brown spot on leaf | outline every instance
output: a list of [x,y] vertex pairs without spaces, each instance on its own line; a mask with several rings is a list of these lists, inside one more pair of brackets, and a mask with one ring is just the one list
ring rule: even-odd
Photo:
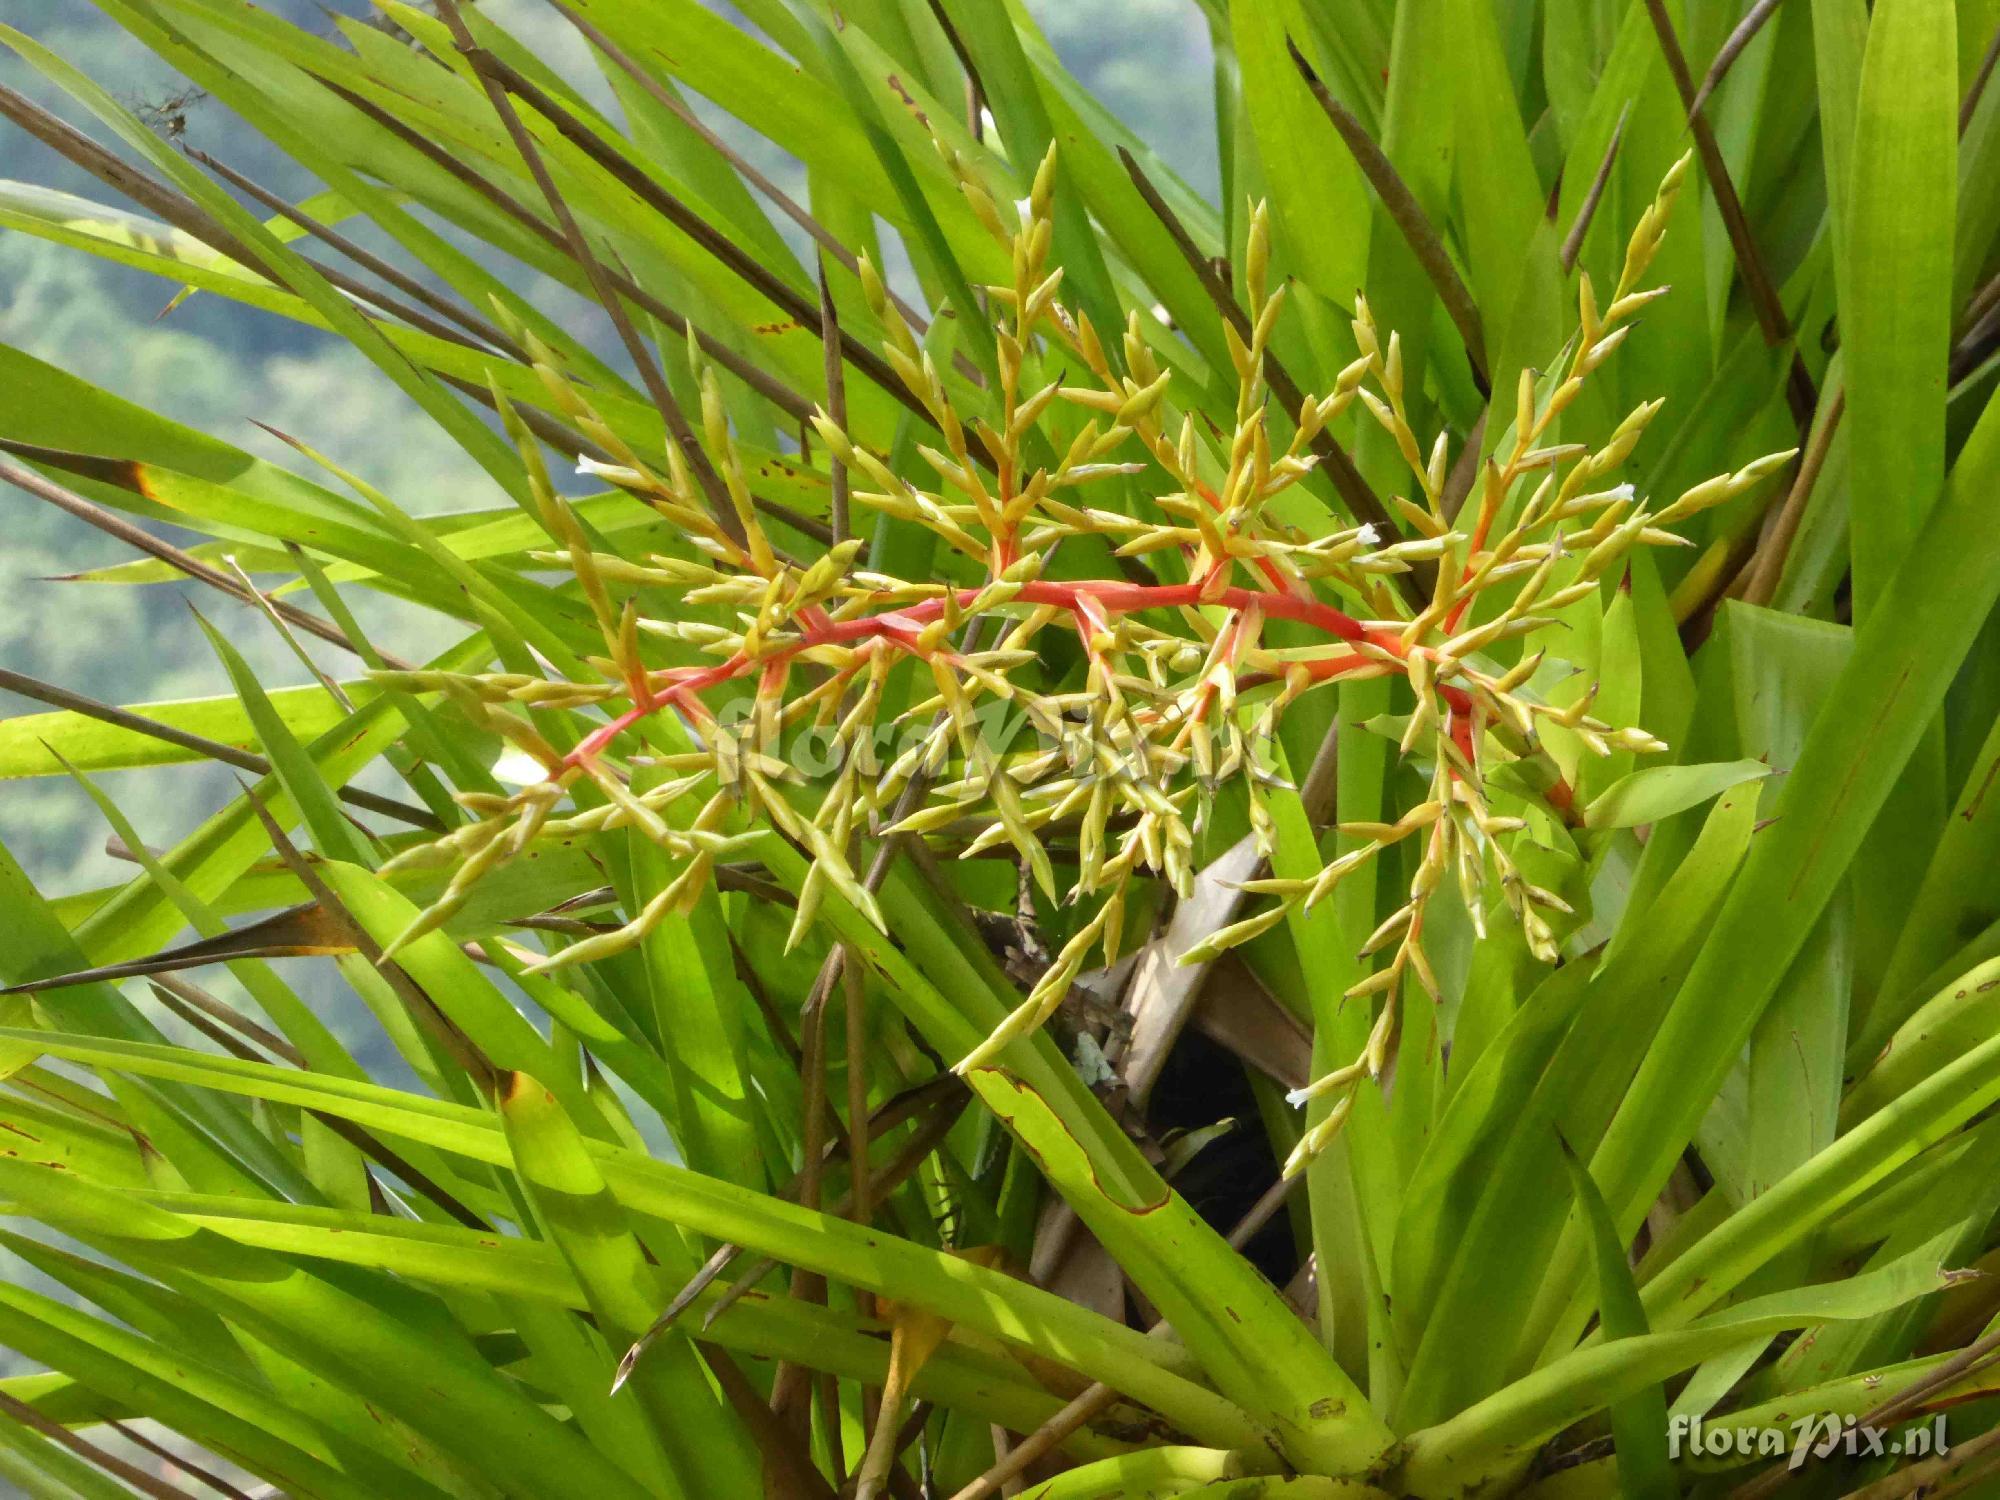
[[927,115],[904,86],[897,74],[892,73],[887,75],[887,82],[913,116],[928,130],[930,125]]

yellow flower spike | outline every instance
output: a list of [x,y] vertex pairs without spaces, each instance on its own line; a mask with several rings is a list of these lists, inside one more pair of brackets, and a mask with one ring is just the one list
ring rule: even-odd
[[1287,916],[1287,908],[1281,905],[1220,929],[1176,956],[1176,963],[1182,967],[1211,962],[1222,954],[1269,931]]
[[1320,1122],[1309,1129],[1288,1157],[1283,1167],[1283,1177],[1288,1181],[1303,1172],[1317,1155],[1324,1151],[1338,1133],[1351,1107],[1352,1097],[1351,1093],[1336,1101],[1328,1115]]
[[1251,202],[1246,239],[1244,267],[1246,287],[1251,305],[1259,305],[1265,300],[1270,250],[1268,202],[1262,200]]

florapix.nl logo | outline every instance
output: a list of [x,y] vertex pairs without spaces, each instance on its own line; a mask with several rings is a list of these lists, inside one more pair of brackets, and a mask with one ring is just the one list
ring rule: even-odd
[[1733,1425],[1725,1421],[1712,1424],[1697,1416],[1675,1415],[1668,1425],[1669,1458],[1717,1459],[1788,1456],[1788,1468],[1797,1470],[1809,1459],[1823,1459],[1837,1454],[1863,1458],[1883,1456],[1919,1458],[1945,1455],[1949,1448],[1944,1415],[1936,1415],[1926,1424],[1883,1428],[1862,1422],[1856,1417],[1824,1413],[1803,1417],[1789,1424]]

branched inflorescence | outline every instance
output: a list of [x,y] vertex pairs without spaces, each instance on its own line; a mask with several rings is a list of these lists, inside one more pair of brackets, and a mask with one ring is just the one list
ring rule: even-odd
[[[1757,484],[1790,456],[1771,455],[1654,508],[1615,478],[1660,406],[1642,403],[1598,446],[1553,440],[1558,421],[1662,289],[1643,286],[1686,167],[1676,164],[1632,235],[1616,290],[1602,307],[1582,277],[1578,331],[1551,375],[1522,371],[1514,412],[1460,515],[1446,493],[1453,455],[1443,433],[1426,449],[1408,421],[1401,345],[1358,303],[1352,327],[1360,355],[1296,412],[1274,412],[1264,369],[1284,290],[1269,288],[1267,218],[1253,211],[1243,266],[1250,335],[1227,328],[1237,385],[1233,429],[1218,433],[1172,405],[1170,379],[1133,314],[1114,355],[1088,318],[1061,301],[1062,269],[1051,268],[1053,153],[1010,223],[971,174],[957,173],[972,209],[1012,254],[1012,284],[986,289],[995,320],[997,382],[955,393],[865,262],[862,287],[888,338],[883,354],[942,437],[902,469],[819,414],[819,437],[857,481],[853,502],[930,532],[955,559],[930,579],[870,572],[860,542],[845,539],[807,563],[783,555],[762,525],[714,376],[701,366],[702,452],[635,453],[527,334],[541,376],[568,418],[612,457],[580,466],[644,502],[685,536],[686,554],[636,562],[600,551],[548,480],[532,438],[513,424],[545,524],[561,546],[540,558],[573,572],[605,643],[589,681],[518,674],[386,674],[407,688],[445,691],[541,766],[544,778],[513,793],[460,796],[473,821],[404,858],[456,866],[447,890],[401,942],[446,920],[480,877],[539,839],[632,827],[681,862],[675,879],[622,927],[558,950],[540,968],[584,962],[629,945],[698,898],[720,861],[753,853],[774,832],[810,855],[792,940],[806,932],[829,887],[880,926],[876,899],[854,869],[857,838],[968,832],[967,855],[1008,844],[1047,895],[1074,903],[1081,921],[1023,1004],[958,1066],[977,1065],[1048,1019],[1093,954],[1116,958],[1134,881],[1152,875],[1187,893],[1201,825],[1222,785],[1246,788],[1252,829],[1268,854],[1275,837],[1268,799],[1284,785],[1268,747],[1286,707],[1321,685],[1394,675],[1409,684],[1401,750],[1428,771],[1428,796],[1389,823],[1341,824],[1354,846],[1305,879],[1258,879],[1245,888],[1270,902],[1182,957],[1199,960],[1257,936],[1405,840],[1421,841],[1407,898],[1361,947],[1371,969],[1348,994],[1379,999],[1380,1013],[1361,1056],[1293,1097],[1338,1096],[1289,1165],[1295,1171],[1337,1131],[1356,1085],[1388,1064],[1406,981],[1439,998],[1423,937],[1433,897],[1451,882],[1480,933],[1489,914],[1507,912],[1539,959],[1555,961],[1561,898],[1529,880],[1517,858],[1536,783],[1560,816],[1569,792],[1554,775],[1492,783],[1499,764],[1548,758],[1541,731],[1554,724],[1595,755],[1665,748],[1644,731],[1591,717],[1595,688],[1558,707],[1535,690],[1544,655],[1529,639],[1616,574],[1633,547],[1679,542],[1670,527]],[[1314,441],[1355,404],[1393,440],[1419,499],[1396,498],[1407,538],[1352,524],[1312,534],[1273,512],[1315,469]],[[571,749],[557,749],[519,709],[600,709],[608,716]],[[1069,636],[1085,670],[1074,690],[1039,689],[1052,633]],[[808,779],[781,750],[806,727],[830,737],[829,774]],[[1058,578],[1052,563],[1062,545],[1116,562],[1118,576]],[[638,601],[663,595],[726,620],[649,617]],[[910,728],[907,746],[886,761],[875,752],[884,719]],[[1061,878],[1043,840],[1058,829],[1075,842]],[[633,739],[645,732],[686,747],[640,756]],[[911,693],[896,671],[907,666],[930,692]],[[658,640],[683,661],[657,666]]]

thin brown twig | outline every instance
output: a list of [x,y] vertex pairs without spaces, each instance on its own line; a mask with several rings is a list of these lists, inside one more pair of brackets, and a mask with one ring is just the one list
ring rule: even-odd
[[[837,309],[831,292],[824,264],[820,262],[818,278],[820,327],[824,353],[827,417],[842,432],[847,428],[848,413]],[[830,489],[829,512],[833,544],[850,537],[850,480],[847,465],[836,452],[830,456]]]
[[1845,389],[1835,392],[1824,420],[1810,436],[1790,488],[1769,534],[1762,539],[1747,568],[1738,577],[1744,601],[1761,606],[1768,605],[1774,596],[1812,493],[1845,410]]
[[1932,1494],[1931,1485],[1949,1478],[1967,1465],[2000,1447],[2000,1428],[1994,1428],[1952,1448],[1950,1452],[1908,1465],[1876,1481],[1847,1492],[1842,1500],[1896,1500],[1900,1497]]
[[1449,473],[1441,496],[1440,507],[1446,521],[1454,521],[1463,507],[1479,471],[1481,453],[1492,408],[1489,402],[1468,433]]
[[262,1062],[266,1060],[261,1054],[238,1039],[226,1027],[197,1008],[154,983],[151,987],[156,1000],[168,1011],[186,1024],[206,1037],[225,1053],[240,1060]]
[[747,990],[764,1021],[772,1041],[796,1069],[800,1066],[802,1059],[798,1044],[783,1020],[771,996],[734,934],[729,937],[735,973]]
[[[802,1207],[816,1211],[822,1208],[823,1169],[830,1107],[827,1085],[827,1031],[828,993],[817,984],[801,1015],[801,1112],[803,1167],[800,1177],[798,1200]],[[787,1360],[779,1364],[773,1380],[769,1406],[783,1420],[802,1432],[810,1423],[810,1409],[799,1399],[809,1390],[804,1367]],[[824,1305],[828,1291],[825,1276],[800,1266],[793,1271],[790,1292],[792,1300]],[[829,967],[836,955],[844,956],[845,948],[837,945],[828,959]]]
[[295,1067],[306,1070],[310,1065],[304,1054],[289,1041],[207,991],[178,975],[164,973],[149,977],[149,986],[163,1004],[178,1005],[203,1014]]
[[[255,1037],[262,1046],[292,1065],[306,1070],[309,1065],[297,1049],[205,992],[165,974],[148,981],[161,1003],[233,1057],[246,1061],[268,1062],[267,1058],[224,1028],[233,1028],[239,1035]],[[442,1186],[360,1124],[307,1106],[304,1111],[362,1154],[396,1176],[414,1192],[426,1198],[466,1228],[490,1233],[492,1226]],[[201,997],[199,1001],[177,996],[169,987]],[[380,1186],[370,1177],[371,1190]]]
[[1607,186],[1630,114],[1631,104],[1629,100],[1622,109],[1612,136],[1586,195],[1560,249],[1560,263],[1565,274],[1574,269],[1589,229]]
[[1991,309],[1976,323],[1970,327],[1953,351],[1948,369],[1948,383],[1954,394],[1958,385],[1970,377],[1993,351],[1993,345],[2000,340],[2000,308]]
[[[1681,99],[1703,168],[1735,253],[1739,271],[1767,343],[1776,348],[1791,340],[1794,335],[1778,294],[1756,246],[1744,209],[1705,112],[1696,108],[1696,86],[1664,0],[1644,0],[1664,57]],[[1795,423],[1802,431],[1810,422],[1817,403],[1817,394],[1799,351],[1794,346],[1788,373],[1787,394]]]
[[[1944,1391],[1966,1376],[2000,1358],[2000,1331],[1984,1336],[1926,1371],[1923,1375],[1860,1417],[1859,1424],[1879,1428],[1890,1426],[1917,1412],[1928,1399]],[[1763,1500],[1785,1486],[1793,1477],[1793,1471],[1781,1463],[1773,1464],[1729,1493],[1728,1500]]]
[[406,1008],[432,1033],[451,1057],[485,1093],[494,1094],[504,1074],[442,1008],[422,989],[400,964],[384,958],[383,951],[303,856],[253,788],[243,785],[242,792],[284,865],[303,885],[310,900],[384,979]]
[[[826,957],[801,1012],[802,1129],[805,1166],[799,1181],[799,1201],[809,1208],[819,1208],[820,1171],[830,1110],[826,1087],[826,1013],[834,990],[854,954],[848,944],[835,944]],[[771,1401],[774,1411],[797,1411],[802,1368],[788,1361],[780,1364],[774,1376]],[[878,847],[862,884],[871,895],[878,892],[907,836],[890,835]],[[801,1268],[795,1271],[790,1295],[797,1300],[824,1301],[825,1279]],[[920,774],[905,787],[893,820],[900,823],[914,809],[929,784]]]
[[673,442],[682,448],[718,527],[739,544],[744,540],[743,528],[721,480],[668,387],[660,367],[630,319],[623,300],[555,182],[540,151],[500,80],[480,65],[488,55],[478,45],[464,19],[457,0],[438,0],[438,14],[452,33],[454,43],[481,80],[490,103],[561,230],[568,253],[585,275],[656,407]]
[[[1980,1453],[1977,1461],[1963,1468],[1962,1473],[1956,1466],[1939,1487],[1924,1491],[1925,1500],[1952,1500],[1973,1492],[1973,1487],[1981,1484],[2000,1467],[2000,1453],[1993,1452],[1989,1445]],[[1981,1491],[1989,1495],[1991,1491]]]
[[[547,0],[550,5],[663,108],[674,115],[747,182],[853,275],[859,273],[858,257],[808,211],[702,120],[698,114],[648,73],[626,51],[564,0]],[[929,322],[919,310],[891,289],[888,298],[921,338]],[[977,368],[964,361],[963,368],[976,377]]]
[[527,356],[504,331],[451,298],[438,293],[290,201],[217,158],[191,146],[183,147],[189,157],[217,174],[264,207],[281,216],[422,305],[459,326],[466,334],[515,360],[526,363]]
[[2000,274],[1996,274],[1971,295],[1961,324],[1970,332],[1989,314],[2000,306]]
[[1737,59],[1779,7],[1783,0],[1757,0],[1725,40],[1687,108],[1689,114],[1699,112]]
[[1928,1371],[1921,1377],[1865,1414],[1860,1420],[1867,1425],[1884,1428],[1913,1414],[1931,1397],[1945,1390],[1966,1376],[2000,1359],[2000,1331],[1982,1336]]
[[[4,668],[0,668],[0,688],[41,702],[162,741],[259,776],[272,775],[272,764],[260,755],[143,716]],[[444,824],[432,812],[366,791],[343,787],[334,794],[348,805],[426,829],[443,832]]]
[[988,98],[980,72],[971,53],[941,0],[928,0],[928,8],[951,48],[974,93],[980,98]]
[[235,577],[295,658],[328,696],[343,712],[350,715],[356,711],[353,701],[342,685],[312,658],[289,625],[272,609],[269,597],[257,588],[253,579],[232,551],[224,555],[224,560]]
[[[555,249],[568,251],[568,242],[562,230],[457,156],[369,100],[332,79],[321,76],[317,80],[325,88],[389,132]],[[707,357],[797,421],[811,412],[809,401],[699,328],[619,271],[599,265],[604,276],[624,298],[662,324],[677,337],[692,339]]]
[[[850,952],[842,969],[845,1015],[849,1182],[847,1213],[857,1224],[871,1224],[874,1216],[875,1188],[869,1155],[870,1143],[866,989],[858,958]],[[838,1444],[842,1428],[837,1381],[830,1372],[821,1372],[817,1383],[822,1422],[830,1446]],[[865,1382],[859,1387],[864,1430],[872,1430],[879,1402],[879,1389]],[[830,1459],[835,1473],[845,1468],[843,1459]],[[922,1162],[922,1155],[911,1159],[912,1171]]]
[[[824,1017],[830,997],[853,951],[848,944],[836,944],[827,954],[801,1012],[801,1070],[805,1088],[803,1131],[808,1147],[798,1189],[801,1203],[809,1191],[817,1193],[825,1140]],[[923,847],[916,835],[891,832],[880,840],[862,883],[868,893],[878,893],[892,868],[905,851]],[[802,1379],[799,1367],[786,1360],[774,1372],[770,1405],[773,1410],[809,1422],[811,1414],[799,1403]],[[932,779],[921,770],[904,786],[888,825],[892,827],[908,818],[928,794]],[[618,1380],[623,1381],[647,1344],[672,1323],[671,1315],[691,1301],[693,1293],[686,1289],[620,1363]],[[795,1273],[791,1296],[800,1299],[812,1295],[815,1277],[801,1270]],[[982,618],[968,628],[967,650],[975,650],[988,621]],[[819,1297],[824,1298],[824,1277],[817,1278]],[[933,727],[946,720],[942,711]]]
[[[254,262],[254,255],[207,216],[194,202],[106,149],[99,142],[13,89],[0,83],[0,115],[116,191],[162,219],[234,259],[245,257]],[[209,237],[212,233],[227,242],[228,249]]]
[[[960,1093],[944,1099],[937,1109],[915,1130],[877,1174],[872,1172],[872,1164],[863,1171],[871,1172],[881,1193],[893,1192],[938,1149],[971,1099],[969,1094]],[[779,1263],[774,1257],[765,1257],[748,1266],[704,1314],[702,1326],[709,1329]],[[855,1201],[852,1188],[836,1198],[829,1212],[838,1217],[851,1216]],[[828,1161],[832,1160],[830,1142]]]
[[[515,404],[514,413],[529,430],[552,451],[571,459],[587,457],[602,462],[611,462],[611,455],[602,447],[547,412],[532,406]],[[831,529],[817,518],[781,502],[753,493],[752,504],[762,513],[822,545],[831,545]],[[437,377],[488,409],[498,411],[499,404],[491,388],[441,371]]]
[[[0,113],[123,195],[222,254],[280,286],[286,283],[248,245],[226,230],[192,200],[111,154],[94,140],[0,84]],[[329,80],[321,80],[329,89],[486,196],[551,243],[561,246],[561,233],[437,146],[370,103]],[[696,336],[709,356],[777,406],[798,417],[810,409],[802,397],[697,331]],[[398,312],[417,326],[463,346],[474,347],[454,331],[434,324],[334,268],[300,255],[328,283],[381,310]],[[682,337],[689,331],[684,319],[627,280],[620,290]],[[270,194],[269,200],[331,244],[358,258],[366,253]],[[446,372],[433,370],[434,377],[491,407],[496,403],[486,388]],[[268,192],[201,152],[189,153],[259,199]],[[758,506],[811,535],[817,522],[760,497]],[[522,419],[545,441],[550,441],[551,419],[533,408],[523,408]],[[474,320],[473,331],[504,350],[514,348],[504,334]],[[580,440],[566,451],[605,458],[601,450]],[[371,258],[367,263],[379,276],[401,276],[385,262]],[[471,316],[434,301],[440,311],[459,320]],[[413,293],[423,290],[418,282],[397,282]]]
[[1395,167],[1358,118],[1332,94],[1292,39],[1286,39],[1292,60],[1435,289],[1460,334],[1482,395],[1488,394],[1488,366],[1482,319],[1469,290],[1461,279],[1434,225]]
[[93,1443],[10,1394],[0,1390],[0,1415],[10,1418],[146,1495],[162,1500],[187,1500],[186,1491],[161,1480]]
[[230,1500],[253,1500],[248,1493],[209,1470],[176,1453],[127,1422],[114,1420],[106,1424],[135,1446],[152,1453],[203,1485]]
[[[567,140],[633,194],[803,328],[811,328],[818,311],[813,302],[736,244],[609,144],[585,122],[503,60],[482,48],[466,53],[475,70],[493,84],[530,105]],[[853,338],[840,336],[839,347],[844,358],[923,420],[930,420],[927,409],[874,351]]]
[[[0,114],[121,194],[222,255],[278,287],[290,289],[290,280],[247,243],[227,229],[196,201],[114,155],[96,141],[10,89],[0,86]],[[364,305],[397,316],[422,331],[465,347],[478,347],[459,332],[338,269],[293,251],[298,259],[326,282]]]
[[[65,511],[142,552],[248,605],[254,602],[236,580],[120,516],[33,471],[0,458],[0,479]],[[361,650],[333,623],[282,601],[270,600],[270,605],[292,625],[360,656]],[[398,661],[390,664],[407,671],[410,664]]]
[[767,1500],[834,1500],[835,1492],[812,1461],[809,1448],[774,1418],[731,1354],[719,1346],[697,1340],[695,1348],[740,1419],[745,1423],[765,1462],[764,1476]]
[[873,1218],[874,1198],[869,1159],[869,1083],[867,1067],[867,996],[858,965],[851,960],[844,967],[843,978],[846,1006],[846,1049],[849,1158],[852,1168],[849,1214],[857,1223],[868,1224]]
[[1968,128],[1981,100],[1983,93],[1995,70],[1996,63],[2000,63],[2000,26],[1997,26],[1962,102],[1958,122],[1958,131],[1961,138]]
[[[672,1300],[621,1361],[616,1382],[621,1385],[645,1350],[671,1327],[708,1286],[744,1252],[742,1246],[732,1243],[719,1247]],[[869,1123],[878,1134],[896,1127],[944,1095],[963,1092],[964,1084],[951,1075],[943,1075],[903,1091],[876,1110]],[[797,1201],[801,1179],[795,1177],[775,1194],[784,1201]]]

